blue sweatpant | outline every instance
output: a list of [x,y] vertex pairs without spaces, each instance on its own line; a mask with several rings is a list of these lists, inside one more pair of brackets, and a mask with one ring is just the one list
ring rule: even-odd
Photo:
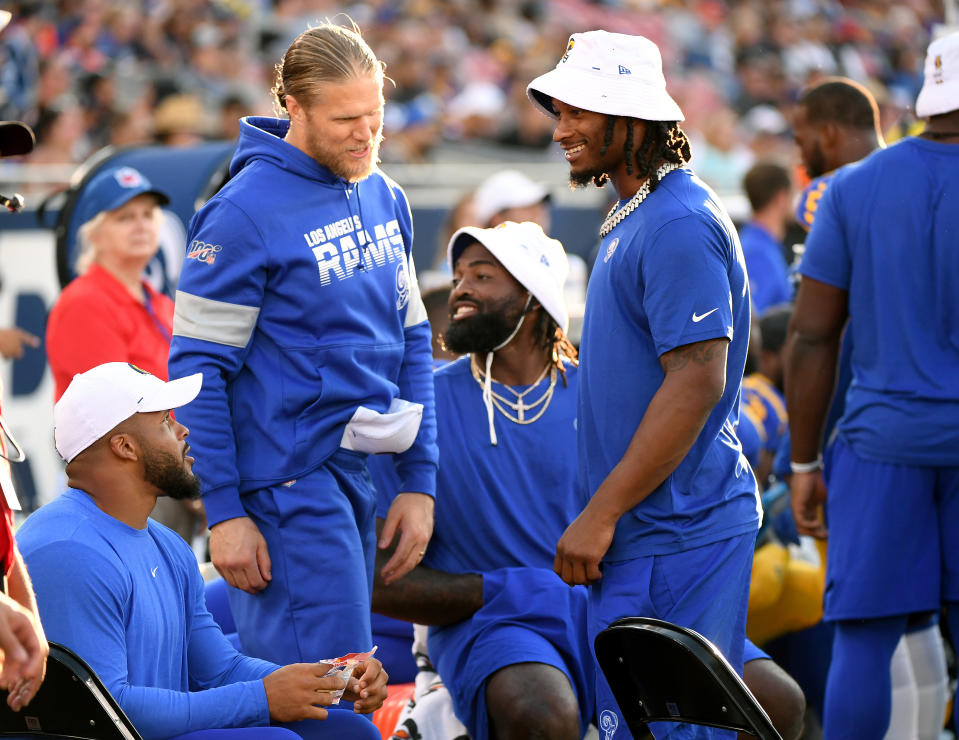
[[371,649],[370,609],[375,551],[375,496],[365,466],[365,455],[340,449],[318,469],[294,481],[252,492],[243,497],[244,508],[265,537],[272,564],[272,580],[264,591],[253,595],[230,587],[229,600],[241,643],[246,654],[283,665],[298,662],[310,662]]
[[[732,666],[742,675],[747,605],[755,536],[750,533],[685,551],[604,564],[601,580],[590,587],[589,608],[589,643],[591,647],[599,631],[621,617],[642,616],[657,618],[693,629],[712,641]],[[596,709],[601,740],[630,740],[632,736],[601,670],[596,668]],[[734,738],[736,733],[703,726],[669,723],[655,723],[650,728],[656,738],[717,740]]]
[[344,709],[330,709],[326,720],[307,720],[263,727],[254,727],[204,730],[179,735],[170,740],[340,740],[380,740],[380,734],[369,718]]

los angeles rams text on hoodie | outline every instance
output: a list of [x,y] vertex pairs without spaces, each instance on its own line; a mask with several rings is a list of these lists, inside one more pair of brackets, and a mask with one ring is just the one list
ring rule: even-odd
[[203,388],[195,401],[177,411],[177,418],[189,428],[196,471],[202,482],[209,525],[244,514],[239,494],[290,480],[319,467],[339,446],[345,426],[360,405],[384,414],[396,397],[425,406],[416,441],[396,459],[403,490],[434,494],[437,460],[430,334],[412,260],[412,217],[403,190],[378,169],[360,183],[347,182],[286,141],[287,120],[249,117],[242,120],[239,143],[230,167],[231,179],[192,219],[177,296],[169,369],[172,378],[203,372]]

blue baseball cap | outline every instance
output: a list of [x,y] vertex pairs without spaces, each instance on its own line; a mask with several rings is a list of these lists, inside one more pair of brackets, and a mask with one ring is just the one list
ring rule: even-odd
[[153,195],[161,206],[169,204],[170,198],[163,192],[155,188],[141,172],[129,166],[122,166],[107,169],[93,177],[84,188],[80,206],[82,217],[78,223],[84,224],[101,212],[114,210],[124,205],[132,199],[143,194]]

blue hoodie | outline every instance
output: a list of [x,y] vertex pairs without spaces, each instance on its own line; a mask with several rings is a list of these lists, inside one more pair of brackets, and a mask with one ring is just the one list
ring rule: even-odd
[[437,460],[430,335],[412,261],[412,217],[403,190],[379,170],[358,184],[345,181],[282,138],[290,125],[285,119],[243,118],[238,145],[230,168],[231,180],[192,218],[186,256],[178,287],[169,369],[172,378],[203,372],[203,387],[195,401],[177,410],[177,418],[189,428],[196,470],[204,485],[204,499],[209,524],[245,515],[239,494],[292,480],[318,468],[339,448],[345,426],[360,404],[382,414],[395,397],[424,404],[423,418],[414,445],[395,458],[403,490],[434,495]]

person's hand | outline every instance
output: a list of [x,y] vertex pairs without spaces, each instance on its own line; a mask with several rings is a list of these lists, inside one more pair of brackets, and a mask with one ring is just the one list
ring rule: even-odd
[[271,579],[271,562],[266,541],[253,521],[248,517],[238,517],[220,522],[211,528],[209,548],[211,559],[216,569],[231,586],[253,594],[265,589]]
[[384,584],[388,585],[405,575],[417,565],[424,555],[433,530],[434,501],[432,497],[422,493],[399,493],[390,507],[378,543],[380,549],[388,548],[399,530],[400,537],[393,554],[381,570]]
[[609,548],[614,534],[616,521],[609,518],[598,516],[589,504],[568,527],[557,544],[557,550],[554,562],[554,571],[570,586],[589,584],[600,580],[602,576],[599,565]]
[[324,663],[298,663],[282,667],[262,679],[266,692],[270,717],[273,722],[292,722],[308,719],[322,720],[328,716],[328,710],[321,708],[332,704],[331,692],[346,688],[346,683],[340,675],[325,676],[332,666]]
[[373,657],[355,666],[343,699],[354,702],[354,711],[363,714],[371,713],[381,707],[388,695],[387,690],[388,674],[383,668],[381,662]]
[[0,674],[0,688],[9,690],[7,702],[11,709],[17,712],[32,700],[43,681],[49,647],[41,626],[33,614],[8,596],[0,593],[0,648],[2,663]]
[[791,504],[797,531],[802,535],[810,535],[819,539],[825,539],[828,533],[824,523],[822,508],[826,501],[827,492],[821,471],[814,471],[806,473],[793,473],[790,484],[791,492]]
[[22,357],[24,352],[24,345],[35,348],[40,346],[40,341],[39,337],[17,327],[0,329],[0,355],[7,359],[18,359]]

